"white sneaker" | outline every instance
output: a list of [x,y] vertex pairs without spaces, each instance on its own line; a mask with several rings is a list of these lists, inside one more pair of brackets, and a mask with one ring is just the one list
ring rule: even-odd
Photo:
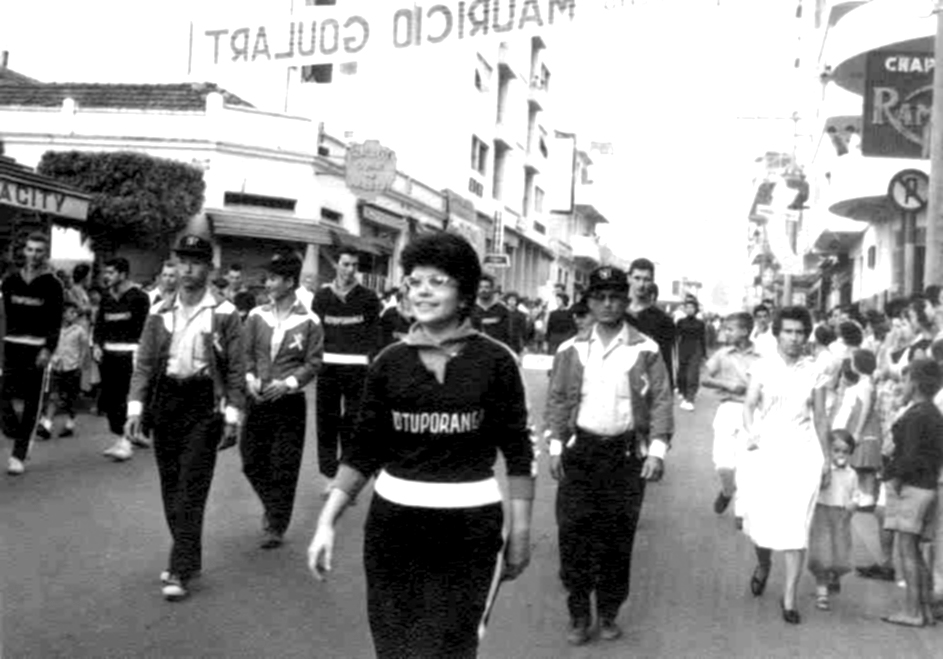
[[684,400],[679,405],[680,409],[688,411],[694,411],[695,407],[694,406],[690,401]]
[[168,601],[180,601],[187,598],[189,593],[183,581],[174,575],[169,575],[168,579],[163,583],[162,590],[163,597]]
[[11,475],[22,475],[25,471],[25,467],[22,461],[14,457],[10,457],[8,461],[7,473]]
[[130,441],[126,438],[121,438],[112,446],[104,451],[103,450],[103,455],[111,458],[116,461],[125,461],[130,459],[133,455],[133,450]]

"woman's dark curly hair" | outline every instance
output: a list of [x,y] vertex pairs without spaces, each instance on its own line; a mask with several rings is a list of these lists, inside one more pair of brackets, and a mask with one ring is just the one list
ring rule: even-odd
[[464,303],[460,313],[462,318],[470,314],[475,302],[482,273],[480,262],[477,254],[469,242],[459,235],[446,232],[438,232],[419,236],[410,242],[403,250],[400,261],[404,274],[408,275],[417,267],[430,267],[438,269],[456,280],[460,300]]
[[773,335],[778,337],[781,331],[784,320],[791,320],[800,321],[803,325],[805,337],[808,338],[812,331],[812,319],[809,311],[805,307],[795,306],[788,306],[779,310],[774,317],[772,329]]

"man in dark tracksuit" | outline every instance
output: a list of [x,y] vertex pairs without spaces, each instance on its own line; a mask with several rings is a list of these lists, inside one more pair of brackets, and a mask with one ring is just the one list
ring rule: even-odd
[[[359,259],[358,253],[350,248],[343,248],[339,253],[336,279],[316,292],[312,304],[312,310],[320,319],[324,332],[324,366],[318,378],[316,402],[319,470],[329,479],[335,478],[339,464],[340,449],[352,430],[358,414],[368,365],[378,350],[380,339],[379,319],[381,307],[377,294],[356,282]],[[324,495],[329,493],[330,481]]]
[[[24,267],[5,278],[1,286],[5,316],[3,383],[0,397],[3,431],[7,438],[14,441],[13,451],[8,461],[7,472],[12,475],[24,474],[31,438],[40,410],[45,370],[58,344],[63,310],[64,294],[62,284],[48,268],[49,240],[44,234],[30,234],[23,249],[25,260]],[[18,415],[13,406],[13,400],[21,400],[23,404],[22,414]]]
[[632,548],[643,501],[646,481],[661,479],[663,461],[673,429],[672,394],[657,342],[630,326],[624,317],[628,303],[628,284],[625,272],[606,266],[590,274],[588,297],[594,325],[561,345],[554,358],[546,415],[552,476],[559,481],[556,507],[558,524],[562,582],[568,593],[570,622],[566,639],[575,646],[590,640],[591,596],[595,592],[600,637],[609,641],[623,634],[615,618],[628,596]]
[[685,316],[676,323],[678,366],[677,383],[679,392],[682,397],[681,410],[694,411],[694,402],[699,388],[701,364],[707,355],[706,340],[706,328],[705,323],[696,317],[699,306],[695,299],[687,299],[684,304]]
[[180,286],[175,296],[154,307],[145,324],[128,400],[128,419],[125,429],[126,436],[137,436],[141,429],[141,413],[146,411],[153,438],[165,515],[173,538],[167,571],[161,574],[163,596],[169,601],[179,601],[189,596],[189,582],[201,573],[203,517],[216,462],[216,452],[235,445],[245,397],[245,365],[241,321],[234,305],[207,287],[213,252],[212,244],[198,236],[184,235],[176,249]]
[[111,433],[117,437],[115,443],[104,451],[104,455],[120,462],[130,459],[133,453],[132,442],[144,446],[150,445],[142,437],[125,437],[124,428],[127,418],[127,399],[139,340],[149,312],[150,302],[148,295],[128,281],[130,265],[127,259],[118,257],[105,262],[103,277],[108,290],[102,297],[95,323],[93,340],[95,360],[100,363],[101,379],[101,392],[98,406],[106,413]]
[[248,315],[244,329],[244,341],[246,353],[246,378],[249,395],[245,435],[241,445],[244,473],[263,504],[264,512],[261,547],[269,550],[280,546],[291,519],[304,446],[307,409],[304,387],[314,379],[321,366],[323,351],[323,333],[320,320],[297,299],[295,294],[302,267],[301,260],[293,255],[276,255],[270,263],[265,284],[271,303],[255,307]]

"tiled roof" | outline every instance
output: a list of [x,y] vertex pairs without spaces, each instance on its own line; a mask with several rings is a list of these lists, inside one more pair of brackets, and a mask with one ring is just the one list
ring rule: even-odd
[[2,67],[0,70],[0,84],[19,85],[23,85],[38,84],[38,81],[16,72],[8,68]]
[[203,110],[206,96],[213,91],[223,93],[225,104],[252,107],[250,103],[211,83],[139,84],[63,83],[39,83],[35,84],[0,84],[0,106],[16,106],[55,107],[61,105],[64,99],[72,98],[80,108],[152,109],[157,110]]

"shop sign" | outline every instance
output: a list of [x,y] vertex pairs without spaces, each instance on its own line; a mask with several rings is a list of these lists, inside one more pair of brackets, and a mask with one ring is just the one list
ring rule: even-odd
[[88,201],[61,191],[49,189],[15,180],[0,179],[0,205],[7,205],[23,209],[47,213],[60,217],[78,220],[86,220],[88,210]]
[[377,140],[369,140],[361,144],[352,143],[348,146],[345,161],[346,169],[345,178],[348,188],[360,197],[373,198],[391,188],[396,178],[396,156],[393,150],[382,146]]
[[934,56],[932,52],[905,52],[890,50],[871,51],[867,54],[862,141],[862,155],[869,156],[909,158],[929,158]]
[[510,259],[508,254],[504,253],[490,253],[485,255],[483,262],[483,266],[488,267],[501,269],[510,268]]
[[499,255],[504,253],[504,228],[503,211],[497,210],[494,214],[492,240],[493,251]]

